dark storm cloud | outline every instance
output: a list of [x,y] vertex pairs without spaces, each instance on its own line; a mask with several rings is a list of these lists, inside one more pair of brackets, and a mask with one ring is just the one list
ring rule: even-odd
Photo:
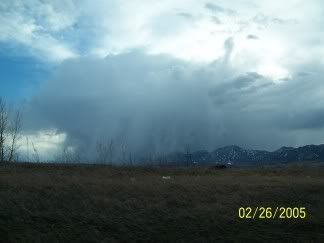
[[[216,106],[222,105],[226,105],[235,103],[239,102],[238,106],[239,105],[243,105],[242,101],[243,101],[244,96],[258,94],[261,90],[275,84],[270,80],[257,73],[253,72],[247,72],[247,73],[230,79],[218,84],[215,84],[209,93],[210,96]],[[243,108],[243,106],[240,107]]]
[[[68,135],[68,143],[75,145],[81,151],[90,156],[94,154],[97,138],[113,139],[117,144],[127,140],[127,149],[138,154],[181,151],[188,145],[193,149],[213,149],[222,145],[236,144],[247,147],[270,149],[275,149],[283,145],[296,145],[298,129],[319,129],[323,127],[322,96],[323,84],[320,73],[308,78],[297,76],[277,85],[274,81],[255,72],[241,73],[232,68],[229,62],[234,43],[231,38],[225,42],[226,53],[222,59],[207,65],[199,65],[177,60],[166,55],[151,56],[139,50],[117,55],[108,56],[105,60],[85,58],[72,60],[62,63],[53,76],[43,87],[39,94],[31,101],[26,124],[30,129],[55,128]],[[317,143],[320,137],[312,137],[312,141],[306,140],[301,143]],[[311,73],[322,69],[312,67]],[[297,67],[300,71],[303,67]]]
[[248,84],[257,80],[264,78],[263,76],[255,72],[248,72],[244,75],[239,76],[236,80],[235,78],[234,82],[236,85],[237,83],[239,87],[245,87],[247,83]]
[[306,77],[312,74],[308,72],[298,72],[297,75],[301,77]]
[[286,128],[294,130],[305,129],[315,130],[324,128],[324,109],[314,109],[310,108],[309,110],[303,111],[297,111],[290,114],[287,114],[286,120],[284,121],[282,125]]

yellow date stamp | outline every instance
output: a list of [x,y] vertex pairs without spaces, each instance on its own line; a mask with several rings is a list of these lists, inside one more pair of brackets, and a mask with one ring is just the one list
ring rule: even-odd
[[308,216],[307,212],[306,207],[240,207],[238,210],[238,215],[239,219],[258,219],[262,220],[273,219],[306,219]]

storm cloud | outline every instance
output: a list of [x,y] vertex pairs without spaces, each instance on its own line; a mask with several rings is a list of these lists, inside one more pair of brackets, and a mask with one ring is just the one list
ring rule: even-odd
[[[310,139],[301,140],[299,135],[301,130],[323,130],[323,102],[319,99],[323,93],[323,84],[320,73],[301,77],[298,73],[290,79],[279,83],[255,72],[242,73],[233,68],[228,61],[232,47],[227,41],[224,46],[230,46],[223,58],[210,64],[194,64],[165,55],[147,55],[140,49],[117,55],[111,55],[103,59],[86,58],[67,61],[59,66],[49,81],[45,83],[40,92],[30,103],[29,118],[29,127],[48,129],[54,128],[67,135],[67,143],[84,152],[85,156],[94,156],[96,140],[101,139],[114,140],[116,144],[127,143],[128,150],[138,154],[183,151],[187,145],[193,150],[204,149],[212,150],[223,145],[235,144],[250,148],[275,149],[283,145],[293,146],[306,143],[323,142],[321,136],[314,136]],[[307,96],[312,92],[312,97]]]

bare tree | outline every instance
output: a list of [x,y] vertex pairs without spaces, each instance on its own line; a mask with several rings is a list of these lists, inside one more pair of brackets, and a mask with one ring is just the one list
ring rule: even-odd
[[122,139],[121,146],[121,161],[124,166],[126,163],[127,158],[126,160],[127,152],[127,143],[125,138],[123,141]]
[[160,152],[157,156],[157,161],[159,166],[161,167],[166,165],[167,163],[167,157],[165,153],[164,152]]
[[8,117],[8,113],[5,101],[0,97],[0,162],[4,162],[5,160],[5,156],[6,138],[6,134],[8,127],[8,123],[9,119]]
[[35,146],[33,142],[31,142],[34,153],[33,155],[34,157],[34,161],[37,163],[41,162],[40,161],[40,159],[37,147]]
[[98,162],[106,164],[108,163],[112,163],[114,157],[115,145],[113,139],[109,140],[111,141],[98,141],[96,146],[98,157]]
[[192,162],[192,158],[191,147],[188,143],[185,147],[185,151],[186,165],[187,166],[189,167],[190,166]]
[[10,116],[8,107],[5,101],[0,97],[0,162],[12,162],[18,157],[17,153],[18,147],[18,140],[20,139],[21,121],[21,112],[17,111],[13,116]]
[[19,135],[21,128],[21,115],[20,111],[17,111],[15,115],[12,123],[8,130],[9,130],[10,141],[9,148],[8,162],[12,162],[14,159],[15,154],[17,150],[17,142],[19,139]]
[[129,152],[129,166],[133,166],[133,156],[131,152]]
[[109,144],[109,156],[110,154],[109,162],[112,163],[114,159],[114,157],[115,145],[113,140],[111,140]]
[[72,147],[65,145],[62,150],[61,154],[59,154],[56,159],[56,160],[62,163],[73,163],[80,162],[80,157],[76,152],[73,147]]
[[26,142],[27,156],[27,161],[25,162],[29,162],[30,160],[30,158],[29,153],[30,155],[29,150],[29,139],[26,135]]

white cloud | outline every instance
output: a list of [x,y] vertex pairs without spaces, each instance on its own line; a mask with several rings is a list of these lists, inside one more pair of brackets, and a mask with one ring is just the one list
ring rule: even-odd
[[64,133],[59,133],[54,129],[47,130],[41,130],[23,135],[19,141],[18,148],[19,148],[19,152],[21,156],[20,160],[38,162],[37,160],[41,161],[52,160],[58,156],[62,149],[66,140],[67,135]]
[[[0,41],[9,42],[16,42],[28,48],[31,53],[48,59],[52,61],[60,61],[82,55],[92,55],[103,57],[113,53],[117,54],[132,48],[145,48],[148,53],[161,54],[167,54],[184,60],[210,62],[221,57],[224,52],[223,47],[224,40],[232,37],[235,41],[233,61],[240,65],[244,62],[248,63],[264,61],[263,66],[267,63],[282,69],[299,59],[320,58],[317,52],[322,50],[320,43],[316,44],[316,40],[323,40],[322,24],[323,2],[318,0],[303,1],[299,0],[279,1],[259,1],[253,0],[235,1],[231,0],[219,5],[207,1],[185,0],[167,0],[163,1],[137,0],[130,1],[122,0],[84,0],[80,1],[68,0],[43,1],[37,0],[18,0],[12,1],[6,0],[0,2]],[[247,35],[259,36],[258,40],[246,40]],[[249,46],[243,43],[248,41],[255,41]],[[259,69],[256,65],[250,69]]]
[[76,21],[76,13],[73,2],[68,0],[62,1],[58,1],[46,2],[38,0],[28,0],[26,1],[20,0],[14,1],[1,1],[0,6],[0,41],[10,43],[21,45],[31,54],[32,54],[50,61],[59,61],[78,56],[78,54],[69,46],[72,44],[60,39],[55,35],[61,31],[69,30]]

